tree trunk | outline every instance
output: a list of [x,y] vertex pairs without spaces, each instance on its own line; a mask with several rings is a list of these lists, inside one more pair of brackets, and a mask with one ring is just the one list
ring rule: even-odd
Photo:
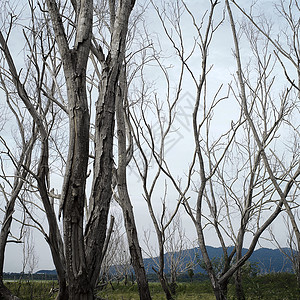
[[171,270],[171,277],[170,290],[173,296],[174,295],[176,294],[176,290],[177,286],[176,279],[177,275],[176,277],[176,272],[175,270]]
[[167,300],[174,300],[174,299],[171,293],[167,280],[164,275],[165,274],[159,274],[159,279],[163,290],[165,294]]
[[159,269],[158,271],[153,268],[153,269],[157,274],[159,278],[162,288],[168,300],[173,300],[172,293],[171,293],[169,285],[166,278],[165,279],[164,270],[165,263],[164,252],[164,239],[165,241],[164,234],[165,233],[164,229],[160,229],[157,221],[155,217],[153,209],[149,198],[148,197],[147,202],[151,218],[153,222],[155,229],[158,241],[159,251]]
[[213,291],[216,298],[216,300],[227,300],[228,283],[228,281],[225,282],[221,284],[218,281],[213,287]]
[[94,290],[88,282],[86,282],[84,278],[82,278],[83,280],[76,279],[74,285],[73,282],[68,286],[68,290],[69,296],[68,294],[68,299],[77,300],[93,300],[95,299],[94,294]]
[[235,286],[236,296],[238,300],[245,300],[245,296],[242,284],[242,279],[241,268],[238,268],[235,274]]
[[86,70],[92,33],[93,4],[93,0],[88,0],[82,3],[82,5],[75,7],[76,12],[76,32],[73,49],[69,49],[69,43],[66,37],[62,19],[56,1],[52,0],[46,1],[63,64],[68,100],[69,122],[69,148],[63,185],[61,198],[60,213],[63,212],[64,248],[66,264],[66,274],[69,299],[93,299],[93,290],[88,275],[86,262],[83,229],[83,223],[87,169],[89,154],[89,126],[90,122],[89,109],[87,102],[86,87]]
[[118,191],[118,201],[122,209],[127,236],[132,263],[136,276],[140,298],[142,300],[150,300],[151,298],[148,282],[145,271],[141,249],[139,243],[133,210],[128,192],[127,186],[126,169],[128,158],[127,159],[126,138],[125,113],[123,106],[123,99],[125,99],[127,94],[127,90],[125,70],[123,69],[120,76],[118,94],[116,106],[117,131],[118,141],[118,165],[116,182]]
[[66,281],[58,280],[59,286],[59,290],[57,295],[55,299],[56,300],[62,300],[69,299],[68,293],[68,289],[66,285]]
[[95,140],[94,176],[90,202],[90,215],[85,230],[85,239],[87,263],[89,267],[89,278],[95,286],[100,272],[100,266],[103,255],[103,247],[105,242],[107,227],[108,212],[112,195],[112,190],[113,154],[114,122],[115,110],[115,86],[118,79],[118,65],[113,65],[106,68],[103,72],[103,76],[99,90],[99,96],[96,105]]
[[[202,229],[200,226],[195,229],[197,229],[199,244],[202,255],[210,281],[212,285],[213,291],[216,298],[216,300],[226,300],[227,298],[227,293],[229,277],[221,283],[214,270],[210,259],[205,245],[204,240]],[[199,219],[199,214],[198,217]]]
[[[9,234],[12,220],[12,217],[14,209],[16,197],[14,197],[13,196],[7,206],[5,215],[0,235],[0,299],[7,300],[17,299],[19,298],[13,296],[8,288],[4,285],[3,280],[3,271],[5,254],[5,250],[7,242],[8,234]],[[22,186],[22,179],[20,182]],[[19,194],[17,192],[16,196]]]
[[119,78],[120,69],[124,60],[125,52],[126,38],[128,27],[128,20],[135,2],[134,0],[118,1],[118,6],[113,25],[110,48],[106,59],[103,58],[104,54],[96,49],[92,49],[94,53],[103,67],[100,84],[99,93],[99,97],[96,106],[95,140],[94,178],[90,202],[91,213],[86,228],[85,234],[87,263],[89,267],[89,277],[93,286],[97,282],[100,271],[100,264],[103,246],[105,240],[108,212],[112,194],[112,173],[114,161],[113,160],[113,140],[114,136],[116,91]]
[[158,238],[159,242],[159,269],[158,274],[161,285],[164,292],[167,300],[173,300],[173,297],[167,280],[164,273],[165,260],[164,259],[164,251],[163,234],[161,231],[157,231]]
[[52,256],[53,261],[56,269],[59,285],[59,291],[58,295],[56,299],[59,300],[68,299],[68,293],[66,283],[66,263],[64,254],[63,249],[64,249],[62,237],[59,229],[55,212],[53,206],[50,201],[47,189],[48,165],[48,143],[46,138],[42,144],[41,154],[40,163],[39,161],[37,180],[39,192],[42,200],[48,222],[49,230],[49,234],[44,236],[49,246]]
[[[242,257],[242,247],[244,239],[246,223],[248,223],[249,219],[249,214],[246,213],[242,221],[241,227],[237,238],[236,253],[236,261],[239,261]],[[234,275],[235,281],[235,286],[236,296],[238,300],[245,300],[244,289],[243,291],[242,282],[242,271],[241,267],[242,266],[238,267]]]
[[131,209],[124,208],[123,210],[125,215],[125,224],[127,235],[129,245],[129,249],[131,257],[132,265],[134,269],[138,286],[139,294],[141,300],[150,300],[151,298],[148,282],[145,270],[142,256],[141,249],[139,245],[137,234],[135,223],[132,211],[132,206]]
[[213,290],[216,300],[227,300],[227,298],[224,292],[225,291],[223,291],[220,289],[215,289]]

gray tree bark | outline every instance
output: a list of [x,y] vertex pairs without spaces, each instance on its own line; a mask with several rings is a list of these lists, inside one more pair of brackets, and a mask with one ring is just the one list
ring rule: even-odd
[[91,213],[86,227],[85,234],[87,264],[89,265],[89,277],[93,285],[95,285],[99,276],[101,256],[98,254],[103,252],[103,246],[105,240],[108,212],[112,194],[113,152],[113,143],[115,119],[115,106],[117,94],[116,95],[120,70],[124,60],[127,30],[129,17],[135,3],[135,0],[129,0],[125,1],[119,1],[117,7],[113,24],[111,30],[112,34],[109,52],[105,60],[104,55],[100,47],[93,48],[93,52],[101,63],[103,68],[99,90],[99,96],[96,105],[95,138],[95,147],[94,176],[90,204]]
[[[70,47],[58,5],[55,0],[46,0],[47,6],[56,40],[62,61],[67,92],[69,124],[69,148],[60,205],[59,216],[63,215],[63,240],[61,237],[57,222],[56,215],[48,194],[49,186],[48,181],[49,171],[48,162],[49,156],[48,137],[43,118],[31,102],[24,87],[20,82],[16,69],[7,47],[5,39],[0,34],[2,50],[5,54],[14,83],[20,96],[37,126],[41,139],[40,159],[36,176],[38,187],[46,213],[49,225],[49,234],[46,238],[49,244],[60,282],[60,291],[57,299],[94,299],[93,291],[98,279],[106,236],[107,218],[112,193],[111,189],[112,177],[113,155],[112,151],[114,132],[116,87],[118,83],[120,69],[124,59],[128,20],[134,5],[135,0],[119,1],[112,22],[113,26],[110,46],[106,59],[100,47],[96,51],[101,63],[104,67],[99,88],[99,96],[96,106],[95,153],[94,170],[90,211],[91,211],[85,230],[83,225],[87,169],[89,154],[89,132],[90,120],[86,89],[86,72],[88,57],[90,53],[93,21],[93,0],[87,0],[71,1],[75,12],[75,29],[74,46]],[[115,7],[115,2],[111,1],[111,6]]]
[[119,91],[117,99],[116,108],[117,131],[118,143],[118,167],[116,177],[116,183],[118,194],[118,202],[122,209],[128,242],[132,265],[134,269],[138,286],[140,298],[142,300],[150,300],[151,298],[148,282],[144,266],[141,248],[139,243],[133,210],[128,192],[127,185],[126,167],[128,163],[126,140],[126,136],[125,113],[123,105],[124,101],[127,97],[127,88],[124,68],[122,69],[120,78],[118,91]]

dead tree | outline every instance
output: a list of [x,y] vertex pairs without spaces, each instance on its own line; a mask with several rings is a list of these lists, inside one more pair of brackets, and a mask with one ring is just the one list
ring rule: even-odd
[[[47,236],[60,284],[58,299],[94,299],[94,288],[98,280],[104,248],[107,230],[107,218],[112,192],[113,146],[116,94],[116,88],[119,78],[119,71],[124,60],[128,20],[134,5],[134,1],[109,1],[115,9],[111,15],[111,39],[106,55],[100,45],[92,44],[93,9],[94,5],[93,1],[70,1],[69,11],[64,7],[59,7],[56,1],[45,1],[46,6],[39,6],[44,21],[42,28],[46,28],[50,34],[48,41],[54,34],[55,42],[51,45],[42,44],[43,38],[38,41],[41,42],[43,68],[38,88],[42,99],[34,104],[29,87],[24,84],[15,64],[12,54],[8,46],[8,38],[1,33],[0,38],[1,50],[5,58],[12,82],[21,100],[30,114],[39,134],[39,163],[36,171],[32,172],[35,178],[47,218],[49,229]],[[52,105],[56,106],[67,115],[69,132],[68,154],[64,168],[63,182],[59,212],[63,220],[63,238],[59,229],[57,215],[50,196],[51,175],[49,165],[50,156],[49,141],[49,109]],[[98,56],[102,66],[98,97],[95,107],[95,119],[93,169],[93,178],[88,219],[84,229],[84,209],[86,201],[86,185],[90,153],[89,149],[90,139],[90,109],[88,102],[86,86],[87,82],[87,63],[91,51]],[[51,63],[51,55],[59,55],[62,63],[62,70],[58,68],[53,74],[55,78],[59,72],[64,83],[65,90],[58,91],[59,87],[54,85],[55,92],[62,95],[66,95],[66,101],[63,96],[57,100],[44,90],[45,70]],[[29,1],[29,8],[32,12],[36,12]],[[33,37],[37,37],[37,31],[32,30]],[[64,14],[71,12],[65,20]],[[41,71],[36,63],[36,70]]]

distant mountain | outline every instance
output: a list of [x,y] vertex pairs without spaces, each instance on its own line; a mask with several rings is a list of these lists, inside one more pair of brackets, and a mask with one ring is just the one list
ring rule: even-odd
[[[252,255],[249,260],[251,263],[255,263],[257,265],[258,271],[260,274],[275,272],[292,272],[292,265],[291,263],[280,250],[276,249],[261,248],[254,251]],[[184,250],[181,255],[182,258],[182,264],[185,265],[189,264],[193,260],[198,262],[201,261],[202,256],[199,248],[191,248],[193,249]],[[154,259],[150,258],[145,258],[144,263],[147,274],[151,274],[155,273],[153,268],[157,268],[157,264],[159,260],[157,256]],[[210,258],[216,261],[222,259],[223,252],[221,247],[217,248],[208,246],[207,249]],[[167,274],[170,270],[169,262],[168,258],[172,255],[177,256],[181,254],[178,253],[166,253],[165,256],[165,263],[166,261],[165,271]],[[56,270],[40,270],[34,274],[56,275]],[[205,273],[205,272],[198,263],[194,268],[194,273]],[[229,247],[228,252],[232,251],[234,247]],[[243,249],[242,252],[244,255],[248,249]],[[287,252],[291,251],[287,248],[282,249]]]
[[[293,272],[292,265],[291,261],[287,259],[287,258],[280,250],[276,249],[261,248],[255,251],[254,251],[252,255],[249,260],[251,262],[256,262],[260,268],[260,272],[262,273],[281,272]],[[287,253],[289,253],[291,249],[287,248],[283,248],[282,250]]]
[[[257,267],[259,273],[264,274],[264,273],[279,272],[292,272],[292,264],[286,257],[279,249],[260,248],[260,249],[254,251],[252,255],[249,259],[249,263],[255,263]],[[199,248],[191,248],[193,249],[184,250],[181,256],[183,261],[183,265],[188,265],[192,260],[200,262],[202,258],[201,252]],[[217,248],[209,246],[208,245],[207,250],[210,258],[216,261],[221,259],[223,255],[223,251],[221,247]],[[150,258],[144,259],[145,268],[148,274],[154,273],[153,266],[155,269],[159,258],[153,258],[155,259]],[[168,257],[174,253],[167,253],[165,256],[166,265],[165,270],[167,274],[170,269],[168,262]],[[204,269],[200,267],[199,262],[194,268],[194,273],[205,273]],[[233,247],[228,247],[228,254],[233,250]],[[243,249],[242,254],[246,253],[248,249]],[[287,252],[291,249],[285,248],[282,250]]]
[[57,274],[56,270],[40,270],[35,273],[36,274],[42,274],[53,275],[57,275]]

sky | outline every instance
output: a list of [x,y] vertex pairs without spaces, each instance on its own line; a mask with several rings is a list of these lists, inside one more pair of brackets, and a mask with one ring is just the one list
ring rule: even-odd
[[[159,19],[151,4],[149,4],[144,16],[145,24],[150,37],[156,49],[162,49],[159,53],[170,83],[169,90],[163,72],[155,61],[151,61],[143,70],[143,77],[148,84],[148,99],[152,101],[147,112],[148,121],[153,127],[153,133],[159,136],[159,124],[153,112],[153,99],[158,99],[163,112],[167,104],[166,99],[169,91],[171,102],[176,95],[181,67],[175,50],[165,34]],[[191,76],[185,71],[179,99],[176,108],[176,118],[171,127],[171,133],[167,139],[165,157],[169,167],[177,181],[184,186],[188,169],[191,163],[194,150],[194,144],[192,132],[192,118],[193,104],[195,100],[195,88]],[[223,86],[218,98],[226,97],[230,83],[234,85],[234,77],[236,70],[233,49],[232,34],[227,16],[215,33],[209,50],[208,65],[211,69],[208,75],[206,102],[209,104],[215,96],[221,85]],[[142,183],[137,171],[137,167],[132,162],[128,170],[129,191],[133,206],[141,243],[145,247],[144,232],[151,231],[150,241],[153,247],[157,244],[152,224],[143,195]],[[238,104],[231,93],[229,98],[224,99],[216,108],[211,116],[211,127],[210,140],[217,139],[232,126],[232,122],[236,122],[239,112]],[[30,265],[34,265],[34,270],[54,268],[49,249],[42,235],[35,230],[28,240],[32,242],[35,261]],[[165,195],[165,188],[167,185],[166,204],[171,213],[177,204],[178,194],[165,176],[161,176],[153,195],[153,204],[156,216],[160,217],[162,200]],[[24,244],[9,243],[6,250],[6,257],[4,271],[9,272],[18,272],[22,271],[23,251]],[[196,31],[190,16],[186,13],[181,16],[181,27],[186,58],[194,46]],[[14,26],[10,43],[17,65],[21,69],[24,61],[24,55],[21,51],[23,40],[21,30]],[[195,244],[197,237],[195,228],[190,218],[186,214],[181,206],[180,214],[183,226],[192,248]],[[185,3],[194,14],[197,24],[201,24],[201,19],[207,8],[208,1],[189,0]],[[200,52],[196,43],[196,49],[187,62],[195,77],[199,79],[202,62]],[[241,50],[246,69],[248,63],[250,67],[253,59],[249,45],[244,39],[246,35],[242,35]],[[278,93],[285,83],[282,70],[276,65],[274,73],[277,77],[273,92],[276,98]],[[141,85],[141,74],[137,72],[138,76],[132,83],[130,96],[133,100],[138,98]],[[268,13],[273,7],[270,1],[256,1],[261,10],[254,10],[255,14]],[[286,232],[282,228],[282,221],[272,226],[281,243],[284,244],[286,239]],[[13,133],[13,124],[7,122],[5,127],[0,133],[8,142]],[[209,230],[206,236],[207,244],[218,247],[219,244],[213,231]],[[216,9],[215,25],[223,18],[223,0]],[[165,23],[169,33],[176,39],[175,28],[171,29],[170,24]],[[260,245],[266,247],[275,247],[269,241],[262,239]],[[195,202],[196,195],[195,191],[190,191],[189,195],[191,203]],[[155,165],[152,161],[153,168],[149,172],[150,180],[155,174]],[[62,181],[53,182],[55,188],[59,190]],[[0,98],[1,106],[5,106],[3,91]],[[234,8],[238,21],[242,22],[241,16]],[[161,17],[163,10],[159,1],[154,1],[160,8]],[[113,204],[113,212],[117,214],[118,209],[116,204]],[[244,5],[248,9],[249,1],[239,1]],[[18,231],[19,225],[14,225],[14,232]],[[200,115],[205,107],[201,103]],[[39,216],[42,221],[46,224],[44,216]],[[238,224],[239,220],[233,220],[234,226]],[[141,166],[142,162],[137,156],[137,161]],[[22,4],[21,0],[18,4],[19,9]],[[170,9],[171,5],[167,5],[166,10]],[[274,26],[275,34],[278,24]],[[134,47],[139,48],[138,42]],[[170,1],[173,5],[177,1]],[[31,268],[29,263],[26,268]],[[158,136],[156,142],[160,142]],[[150,155],[150,150],[146,150]],[[225,219],[224,224],[228,224]]]

